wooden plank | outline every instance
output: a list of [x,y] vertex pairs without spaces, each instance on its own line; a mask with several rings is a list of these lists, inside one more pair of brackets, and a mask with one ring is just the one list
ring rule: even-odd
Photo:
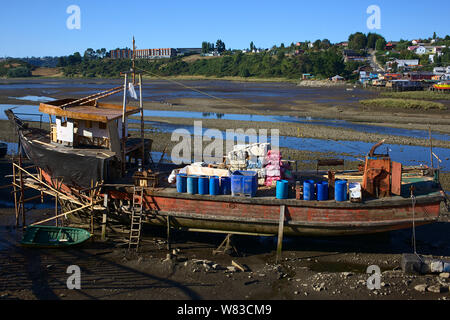
[[[54,148],[56,148],[56,146],[50,144],[37,140],[32,140],[32,143],[35,142],[40,144],[43,145]],[[23,168],[26,169],[28,168]]]
[[392,194],[399,195],[401,195],[402,175],[402,164],[397,162],[392,161],[391,190]]
[[279,261],[280,261],[282,252],[282,245],[284,229],[285,211],[286,206],[285,205],[281,205],[283,206],[280,206],[280,217],[279,221],[278,238],[276,260],[277,265]]
[[56,219],[60,217],[62,217],[75,212],[85,209],[92,206],[90,205],[92,204],[88,204],[81,207],[67,212],[41,221],[34,223],[31,225],[36,225],[40,224]]
[[233,260],[232,261],[232,266],[234,266],[240,270],[240,271],[245,272],[246,270],[242,265]]
[[105,209],[103,213],[102,220],[102,230],[101,239],[102,241],[106,241],[106,228],[107,222],[108,204],[108,194],[105,194],[104,197],[104,201],[103,206],[104,204]]

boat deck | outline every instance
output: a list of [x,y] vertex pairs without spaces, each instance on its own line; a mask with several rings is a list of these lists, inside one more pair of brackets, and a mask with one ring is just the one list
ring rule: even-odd
[[[159,173],[159,182],[157,188],[145,188],[148,195],[172,198],[226,202],[254,203],[272,205],[282,205],[282,204],[299,206],[340,207],[350,206],[352,207],[372,205],[379,206],[385,203],[389,204],[411,202],[410,193],[410,187],[413,183],[415,187],[415,196],[419,199],[432,196],[441,197],[439,190],[435,184],[433,177],[422,176],[416,173],[406,173],[402,174],[402,194],[399,196],[395,195],[384,198],[365,198],[362,202],[358,203],[349,201],[339,202],[332,200],[320,201],[296,200],[294,194],[288,199],[276,199],[276,187],[259,186],[255,197],[224,195],[215,195],[217,196],[181,193],[178,193],[175,184],[168,183],[168,178],[171,172],[176,166],[169,164],[165,164],[160,167],[161,171],[154,171]],[[136,168],[128,168],[128,172],[127,176],[112,184],[104,184],[105,190],[114,190],[131,194],[133,193],[134,182],[132,177]],[[295,180],[303,181],[312,179],[318,182],[323,181],[327,181],[327,171],[320,171],[312,170],[310,171],[299,171],[293,173]],[[362,182],[362,173],[355,171],[344,171],[336,174],[336,179],[345,179],[351,182]]]

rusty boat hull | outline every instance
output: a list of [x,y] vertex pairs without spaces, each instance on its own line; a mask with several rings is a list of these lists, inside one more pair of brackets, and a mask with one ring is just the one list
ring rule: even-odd
[[[178,193],[173,186],[148,187],[144,189],[144,224],[167,227],[168,220],[171,228],[189,231],[199,231],[262,235],[277,235],[280,223],[280,211],[285,208],[284,234],[290,236],[333,236],[367,234],[385,232],[412,227],[413,223],[418,226],[435,222],[439,219],[441,202],[445,200],[443,191],[430,183],[429,189],[416,194],[414,206],[408,191],[401,196],[393,196],[377,199],[364,199],[361,203],[345,202],[338,202],[334,200],[322,201],[309,201],[292,199],[280,200],[275,198],[275,194],[270,195],[259,190],[255,197],[237,197],[225,195],[212,196]],[[134,183],[132,177],[125,177],[123,180],[102,184],[100,199],[107,195],[108,201],[108,224],[120,224],[128,229],[130,224],[134,191]],[[50,165],[40,165],[39,160],[33,157],[33,150],[55,151],[55,147],[39,141],[46,135],[42,132],[23,134],[19,129],[19,135],[22,146],[30,160],[39,168],[39,175],[47,185],[52,186],[79,203],[86,203],[80,195],[83,189],[66,181],[58,183]],[[89,221],[93,213],[80,211],[73,216]],[[70,169],[77,157],[68,159],[64,166]],[[67,212],[74,208],[70,202],[66,200]],[[101,224],[101,215],[96,215],[95,219]]]
[[[269,197],[257,197],[253,198],[226,196],[209,196],[181,194],[172,189],[164,190],[149,190],[143,198],[147,213],[145,223],[154,226],[167,226],[167,217],[170,217],[170,224],[172,228],[189,231],[205,231],[212,230],[216,232],[267,235],[274,235],[278,233],[281,206],[285,206],[284,234],[290,236],[331,236],[354,235],[378,233],[408,228],[413,226],[413,219],[416,226],[437,222],[440,212],[440,204],[443,199],[442,193],[437,192],[417,197],[413,213],[412,200],[408,198],[396,197],[372,200],[361,203],[337,202],[333,200],[321,202],[290,199],[286,200],[280,200]],[[107,192],[112,199],[121,200],[127,199],[131,200],[132,194],[118,191]]]

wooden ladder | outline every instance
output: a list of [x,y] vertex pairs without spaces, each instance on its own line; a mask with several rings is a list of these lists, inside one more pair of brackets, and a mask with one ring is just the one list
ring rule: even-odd
[[145,189],[142,187],[135,186],[133,194],[132,211],[131,224],[130,231],[129,246],[128,248],[129,250],[134,246],[137,252],[139,247],[141,236],[143,209],[143,202],[144,198],[143,194]]

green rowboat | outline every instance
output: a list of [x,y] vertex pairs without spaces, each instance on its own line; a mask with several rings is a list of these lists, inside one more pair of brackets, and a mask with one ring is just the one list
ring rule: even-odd
[[68,247],[80,244],[87,240],[92,236],[89,232],[83,229],[66,227],[44,226],[32,226],[27,227],[27,228],[20,245],[31,247],[52,248],[61,248]]

